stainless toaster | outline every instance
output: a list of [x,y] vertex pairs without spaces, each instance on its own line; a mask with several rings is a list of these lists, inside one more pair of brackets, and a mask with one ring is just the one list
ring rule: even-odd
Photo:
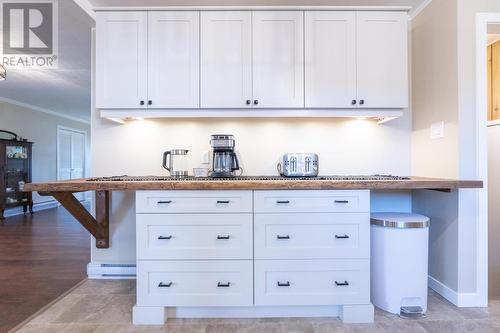
[[281,160],[278,164],[278,171],[282,176],[287,177],[317,177],[319,170],[319,158],[317,154],[311,153],[288,153],[284,154]]

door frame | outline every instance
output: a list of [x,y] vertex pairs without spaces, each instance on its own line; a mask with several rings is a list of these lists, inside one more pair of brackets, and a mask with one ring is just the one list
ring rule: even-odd
[[487,118],[487,60],[486,56],[487,48],[487,28],[489,24],[500,24],[500,13],[476,13],[476,20],[476,99],[475,103],[476,111],[475,117],[476,121],[476,154],[475,159],[477,179],[483,180],[484,186],[478,192],[477,221],[477,236],[476,240],[477,252],[477,271],[476,275],[477,283],[477,292],[483,306],[487,306],[488,302],[488,220],[488,151],[487,128],[488,123]]
[[58,125],[57,128],[56,140],[57,144],[56,151],[56,176],[57,180],[60,180],[60,151],[61,153],[59,135],[61,131],[62,130],[69,131],[82,134],[84,135],[84,148],[83,165],[84,163],[83,172],[83,177],[87,176],[86,175],[87,167],[87,154],[88,156],[87,147],[87,131],[83,130],[60,125]]

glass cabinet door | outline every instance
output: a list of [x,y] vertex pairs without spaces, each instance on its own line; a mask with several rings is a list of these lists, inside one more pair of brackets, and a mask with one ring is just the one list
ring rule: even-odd
[[28,194],[21,191],[24,189],[24,185],[28,180],[29,168],[28,147],[20,145],[6,145],[6,161],[5,174],[6,196],[5,201],[7,207],[19,205],[21,203],[28,203]]

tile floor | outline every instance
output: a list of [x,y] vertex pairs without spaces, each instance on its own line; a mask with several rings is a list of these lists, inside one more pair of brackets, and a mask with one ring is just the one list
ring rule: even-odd
[[320,333],[368,332],[375,333],[385,332],[390,333],[419,333],[500,332],[500,301],[492,301],[489,308],[456,308],[434,292],[430,292],[428,308],[428,317],[420,320],[404,320],[397,317],[377,310],[375,324],[356,324],[344,325],[336,318],[301,318],[279,319],[170,319],[165,326],[132,326],[131,321],[131,309],[135,301],[135,281],[131,280],[114,281],[110,280],[87,280],[86,282],[34,318],[18,331],[18,333],[57,333],[61,332],[80,333],[127,333],[136,332],[153,333],[157,332],[182,333]]

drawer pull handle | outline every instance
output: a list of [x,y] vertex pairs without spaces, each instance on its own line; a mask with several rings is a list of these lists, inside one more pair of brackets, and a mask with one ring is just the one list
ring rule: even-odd
[[230,284],[232,283],[228,282],[226,283],[218,282],[217,287],[220,288],[226,288],[230,287]]
[[281,235],[277,235],[277,239],[280,240],[286,240],[290,239],[290,236],[288,235],[283,236]]
[[342,235],[335,235],[335,238],[338,239],[349,239],[350,237],[346,234]]
[[173,236],[171,235],[167,236],[160,236],[159,235],[158,240],[169,240],[173,238]]
[[229,204],[230,202],[230,200],[217,200],[217,204]]
[[288,204],[291,202],[288,200],[277,200],[276,203],[279,204]]
[[230,239],[230,235],[226,235],[222,236],[223,235],[218,235],[217,238],[219,240],[228,240]]
[[166,283],[166,284],[162,282],[160,282],[158,286],[158,287],[163,288],[168,288],[172,286],[173,284],[173,282]]
[[341,282],[335,281],[335,285],[338,286],[349,286],[349,283],[347,281]]
[[335,203],[343,204],[347,204],[350,202],[347,200],[335,200]]
[[279,287],[290,287],[290,283],[289,281],[282,283],[284,282],[279,282],[278,280],[277,285]]
[[173,202],[170,200],[161,200],[156,202],[158,203],[156,204],[169,204]]

